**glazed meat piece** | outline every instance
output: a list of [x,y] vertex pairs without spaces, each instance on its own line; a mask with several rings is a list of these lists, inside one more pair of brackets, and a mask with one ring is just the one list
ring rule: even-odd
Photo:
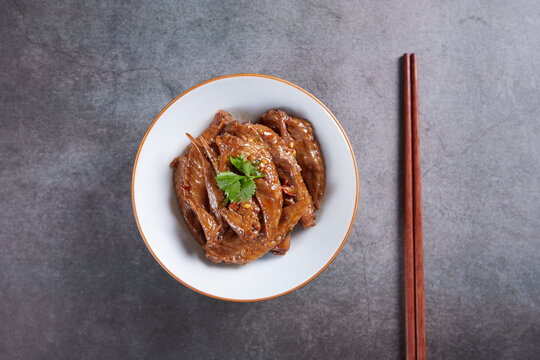
[[[218,187],[216,179],[216,173],[209,160],[204,158],[203,170],[205,177],[205,183],[207,191],[209,205],[213,212],[219,225],[223,228],[221,223],[222,219],[243,239],[252,239],[257,236],[261,227],[258,215],[260,209],[252,198],[240,206],[225,206],[225,195],[222,190]],[[188,135],[192,141],[195,149],[202,155],[204,150],[199,141]],[[230,171],[229,166],[220,171]],[[219,231],[220,236],[224,231]]]
[[293,199],[293,203],[301,202],[306,204],[306,210],[301,219],[302,225],[306,228],[315,225],[315,216],[312,199],[307,189],[301,174],[302,170],[295,159],[295,150],[287,145],[276,133],[266,126],[258,124],[246,124],[255,130],[267,145],[273,161],[276,166],[280,180],[282,181],[282,189],[286,195]]
[[[261,228],[261,222],[259,218],[260,208],[254,199],[252,197],[242,204],[231,204],[227,207],[223,206],[221,210],[222,214],[231,227],[242,239],[246,238],[251,239],[258,235]],[[232,148],[223,148],[218,161],[217,159],[218,168],[218,172],[232,171],[232,166],[229,160],[230,157],[236,157],[237,155],[236,151]]]
[[185,167],[184,181],[182,189],[184,190],[183,195],[184,201],[188,204],[190,209],[195,213],[204,232],[207,242],[216,242],[220,231],[220,227],[216,220],[215,216],[210,212],[204,172],[205,159],[201,152],[193,146],[189,151]]
[[272,239],[268,238],[265,233],[261,233],[256,238],[250,241],[246,241],[241,239],[235,234],[231,232],[226,232],[221,241],[215,245],[208,243],[205,247],[207,258],[216,263],[225,262],[225,263],[246,264],[259,258],[272,250],[278,253],[284,254],[288,250],[287,237],[289,237],[293,228],[299,221],[306,209],[306,203],[297,203],[283,208],[277,231]]
[[209,161],[205,158],[202,150],[198,143],[191,135],[187,134],[192,141],[193,146],[191,151],[197,151],[202,164],[202,168],[204,176],[204,181],[207,192],[208,206],[215,218],[218,227],[217,236],[214,240],[217,241],[221,238],[227,227],[222,216],[221,209],[224,195],[218,187],[215,178],[215,174]]
[[238,264],[244,264],[248,261],[242,261],[241,254],[242,256],[242,250],[247,246],[248,242],[241,239],[230,227],[224,234],[219,243],[215,244],[209,244],[203,247],[205,251],[205,256],[214,263],[220,263],[222,262]]
[[222,215],[229,225],[238,235],[242,239],[250,240],[256,237],[259,233],[261,226],[258,215],[260,211],[259,207],[253,199],[249,199],[246,203],[233,207],[223,207],[221,210]]
[[206,256],[208,259],[215,263],[219,263],[223,262],[244,265],[263,256],[280,243],[280,240],[269,240],[265,235],[261,233],[254,239],[247,241],[243,240],[233,231],[229,229],[224,235],[220,243],[215,246],[205,246]]
[[[172,161],[170,166],[174,169],[173,174],[173,182],[174,190],[176,194],[181,212],[190,230],[195,238],[202,244],[206,243],[205,233],[196,213],[191,208],[185,197],[185,190],[191,190],[191,185],[184,186],[185,175],[190,151],[192,147],[190,143],[186,148],[183,154],[179,156]],[[232,121],[232,117],[227,111],[219,110],[215,115],[213,120],[198,138],[205,142],[209,146],[215,146],[215,138],[221,130],[223,126]],[[215,233],[220,233],[217,229]],[[219,226],[216,221],[216,226]]]
[[207,258],[216,263],[224,262],[244,265],[261,257],[270,251],[283,255],[289,249],[290,243],[291,232],[294,226],[299,220],[305,210],[305,204],[297,203],[283,209],[282,216],[276,233],[274,239],[269,239],[264,233],[260,233],[257,237],[249,241],[242,240],[238,235],[231,231],[227,231],[220,242],[215,245],[207,243],[205,247]]
[[217,137],[216,142],[222,156],[219,163],[227,162],[229,157],[224,158],[223,154],[230,154],[229,156],[236,157],[243,154],[248,161],[253,162],[260,159],[260,171],[264,174],[263,178],[255,179],[256,189],[255,196],[260,206],[264,223],[264,231],[269,239],[273,239],[279,223],[283,201],[282,199],[281,186],[277,172],[271,156],[266,145],[254,130],[242,125],[235,121],[230,123],[224,129],[224,134]]
[[319,209],[319,202],[324,193],[326,182],[326,175],[324,162],[319,144],[315,137],[310,123],[306,120],[290,116],[285,122],[289,133],[293,139],[294,147],[297,152],[297,160],[302,170],[302,175],[313,200],[316,209]]
[[[204,143],[208,145],[209,149],[213,150],[216,154],[217,148],[215,142],[215,138],[221,131],[224,126],[233,120],[232,115],[224,110],[219,110],[215,115],[212,121],[209,125],[197,138],[200,144]],[[191,150],[192,144],[190,143],[183,152],[186,154]],[[191,134],[189,137],[191,138]]]
[[314,135],[313,130],[309,121],[290,116],[280,109],[272,109],[263,114],[260,119],[261,123],[271,128],[279,134],[289,146],[293,146],[297,153],[296,159],[302,170],[303,179],[312,198],[316,209],[319,209],[319,201],[322,197],[324,193],[326,181],[324,160],[323,159],[319,144]]
[[287,206],[283,208],[278,228],[278,236],[283,240],[288,233],[292,231],[294,227],[300,220],[306,211],[308,205],[304,202],[298,202],[291,205]]
[[283,241],[283,237],[278,237],[273,240],[269,240],[266,235],[261,233],[254,239],[250,241],[245,241],[239,238],[237,234],[232,231],[228,231],[224,235],[220,243],[215,246],[205,246],[206,253],[206,257],[210,260],[215,263],[223,262],[244,265],[261,257],[273,249]]
[[290,117],[287,113],[280,109],[271,109],[262,115],[259,122],[270,128],[278,134],[284,141],[288,146],[292,140],[286,126],[286,120]]
[[291,237],[292,233],[288,233],[283,241],[279,244],[273,249],[271,250],[273,254],[278,255],[285,255],[285,253],[289,250],[290,246]]
[[233,121],[231,114],[223,110],[219,110],[215,115],[213,120],[210,124],[208,128],[204,130],[198,138],[199,140],[204,139],[208,143],[213,143],[216,137],[224,126]]
[[203,230],[197,218],[197,215],[192,211],[187,203],[184,199],[184,179],[187,156],[188,155],[184,154],[179,156],[172,161],[171,166],[174,169],[173,174],[173,182],[174,190],[176,194],[181,212],[191,232],[197,241],[203,245],[206,243]]
[[219,151],[217,148],[217,144],[215,144],[215,140],[214,138],[212,144],[209,144],[204,138],[200,138],[198,141],[206,157],[210,162],[215,172],[218,173],[219,171]]

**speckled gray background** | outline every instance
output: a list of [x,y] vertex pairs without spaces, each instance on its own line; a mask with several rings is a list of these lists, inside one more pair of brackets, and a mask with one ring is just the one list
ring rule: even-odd
[[[51,1],[3,0],[0,9],[0,207],[0,359],[403,359],[403,330],[399,180],[399,56],[406,51],[419,53],[424,214],[426,303],[428,355],[430,359],[540,359],[540,3],[536,0],[506,1],[435,1],[307,2],[271,1],[254,4],[246,1]],[[152,120],[167,103],[185,89],[213,77],[242,71],[280,76],[309,90],[331,109],[350,136],[359,166],[360,194],[356,224],[341,254],[323,274],[300,290],[275,300],[252,304],[229,303],[201,296],[178,283],[155,262],[139,235],[131,210],[130,187],[132,165],[140,140]]]

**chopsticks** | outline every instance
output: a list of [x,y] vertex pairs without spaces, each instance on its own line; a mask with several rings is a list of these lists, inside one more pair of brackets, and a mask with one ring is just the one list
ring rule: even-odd
[[406,360],[422,360],[426,358],[425,320],[424,297],[423,252],[422,212],[421,195],[421,177],[420,154],[418,93],[417,70],[417,58],[415,54],[403,54],[403,102],[404,140],[404,246],[405,298],[405,340]]

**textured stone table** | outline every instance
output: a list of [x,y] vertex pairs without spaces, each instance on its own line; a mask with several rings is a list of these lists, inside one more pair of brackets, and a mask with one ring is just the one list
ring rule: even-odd
[[[531,359],[540,357],[540,2],[533,0],[509,1],[475,1],[267,2],[255,4],[243,1],[147,1],[109,2],[5,0],[0,11],[0,154],[0,359],[386,359],[403,357],[402,264],[400,197],[399,57],[405,52],[417,52],[420,63],[426,300],[428,355],[430,359]],[[131,210],[130,185],[134,156],[146,128],[163,107],[180,92],[211,77],[242,72],[269,74],[286,79],[311,91],[333,111],[351,138],[359,167],[360,195],[356,224],[340,255],[324,273],[297,292],[262,303],[229,303],[201,296],[178,283],[155,262],[139,235]]]

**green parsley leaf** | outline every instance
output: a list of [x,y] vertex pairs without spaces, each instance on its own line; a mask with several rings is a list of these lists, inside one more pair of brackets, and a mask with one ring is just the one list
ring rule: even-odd
[[256,185],[252,178],[245,178],[241,180],[240,179],[241,189],[238,195],[241,201],[244,202],[248,201],[254,194],[256,189]]
[[219,188],[224,191],[228,199],[232,202],[237,202],[239,198],[239,194],[241,190],[241,184],[240,180],[244,177],[229,171],[230,172],[223,172],[219,173],[216,177],[217,183]]
[[[218,187],[225,192],[227,198],[224,200],[234,203],[239,201],[246,202],[255,194],[256,186],[254,179],[266,176],[261,172],[249,161],[245,159],[243,154],[242,154],[236,158],[230,157],[229,160],[235,168],[245,175],[239,175],[232,172],[231,171],[218,173],[216,177]],[[255,160],[254,164],[259,164],[261,160]]]
[[242,154],[236,158],[230,157],[229,156],[229,160],[234,167],[239,171],[245,175],[248,176],[251,174],[247,171],[246,172],[245,163],[246,161],[243,154]]
[[237,169],[241,172],[243,172],[243,164],[245,159],[243,154],[242,154],[236,158],[233,158],[231,155],[229,158],[230,163]]
[[258,170],[257,171],[255,166],[259,164],[261,162],[260,160],[256,160],[253,164],[248,160],[245,159],[244,154],[242,154],[236,158],[230,157],[229,160],[233,166],[241,172],[246,176],[258,176],[262,174]]

